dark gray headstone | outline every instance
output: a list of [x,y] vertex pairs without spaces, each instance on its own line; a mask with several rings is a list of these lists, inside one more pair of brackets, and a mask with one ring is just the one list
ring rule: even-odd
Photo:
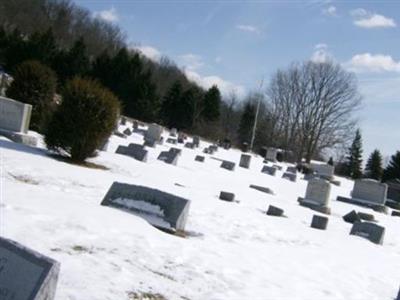
[[219,199],[226,201],[233,202],[234,200],[235,194],[233,193],[221,191],[220,194]]
[[393,210],[391,216],[396,216],[400,217],[400,211]]
[[167,138],[166,143],[175,144],[177,144],[177,139],[169,138]]
[[360,222],[361,220],[360,216],[359,216],[355,210],[352,211],[347,214],[343,216],[343,220],[348,223],[352,223],[352,224],[356,222]]
[[274,163],[273,167],[281,171],[282,170],[282,166],[275,164]]
[[144,144],[142,145],[154,148],[156,146],[157,142],[156,140],[146,139],[144,140]]
[[235,163],[233,162],[227,161],[223,161],[220,167],[231,171],[234,171],[235,167]]
[[130,129],[128,128],[126,128],[123,132],[125,135],[130,136],[132,133]]
[[204,162],[205,158],[204,156],[196,155],[195,160],[196,161],[200,162]]
[[272,176],[275,176],[277,169],[275,167],[271,167],[266,165],[264,165],[261,171],[263,173],[268,174]]
[[9,300],[51,300],[55,298],[57,284],[60,267],[60,264],[56,261],[37,252],[27,248],[11,240],[0,237],[0,299]]
[[297,174],[296,173],[286,172],[282,175],[282,178],[287,179],[291,181],[296,182],[297,178]]
[[163,161],[168,164],[176,165],[177,164],[178,156],[179,154],[176,152],[166,151],[162,151],[159,155],[157,159]]
[[267,210],[266,214],[272,216],[283,216],[284,210],[280,208],[270,205]]
[[246,154],[242,154],[240,158],[239,166],[245,168],[249,168],[250,166],[251,159],[251,155]]
[[218,150],[218,146],[216,145],[210,145],[208,148],[214,152],[216,152]]
[[147,161],[147,157],[148,151],[144,149],[144,145],[134,144],[132,143],[128,145],[130,146],[118,146],[116,153],[128,156],[142,162],[146,162]]
[[360,212],[358,212],[358,214],[361,220],[370,221],[375,221],[374,215],[366,213]]
[[292,173],[296,174],[297,172],[297,168],[292,166],[288,166],[286,172],[291,173]]
[[184,145],[186,148],[193,149],[195,148],[195,145],[192,143],[188,142]]
[[382,245],[383,243],[384,236],[385,232],[385,228],[374,223],[366,222],[355,222],[352,227],[350,233],[350,235],[354,235],[362,237],[367,239],[376,244]]
[[274,192],[269,188],[256,185],[250,185],[249,187],[256,190],[269,194],[274,195]]
[[198,136],[193,136],[193,143],[195,147],[199,147],[200,145],[200,137]]
[[314,215],[312,219],[311,227],[317,229],[326,230],[328,222],[329,219],[326,217],[315,215]]
[[112,133],[115,135],[122,138],[127,138],[127,136],[126,135],[122,133],[117,130],[116,130]]
[[177,148],[173,147],[172,146],[169,150],[169,152],[174,153],[175,153],[180,156],[182,153],[182,149]]
[[158,190],[142,186],[114,182],[101,203],[101,205],[114,207],[128,211],[143,218],[156,227],[168,231],[173,232],[178,230],[183,231],[185,227],[189,211],[190,201],[186,199]]

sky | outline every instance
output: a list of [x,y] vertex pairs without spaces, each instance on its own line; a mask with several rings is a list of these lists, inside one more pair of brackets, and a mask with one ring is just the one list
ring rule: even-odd
[[90,10],[94,16],[118,25],[126,34],[130,46],[138,49],[144,54],[154,60],[158,60],[163,56],[167,56],[178,64],[192,80],[207,88],[216,83],[224,95],[229,95],[233,91],[243,98],[249,91],[260,89],[260,81],[264,78],[263,89],[265,89],[272,75],[279,69],[285,69],[293,62],[309,60],[320,61],[333,60],[357,75],[359,90],[363,98],[362,108],[356,113],[362,133],[365,159],[376,147],[385,156],[393,155],[400,147],[400,0],[388,1],[339,1],[327,0],[291,1],[232,1],[161,0],[157,1],[119,0],[112,1],[88,0],[76,0],[75,3]]

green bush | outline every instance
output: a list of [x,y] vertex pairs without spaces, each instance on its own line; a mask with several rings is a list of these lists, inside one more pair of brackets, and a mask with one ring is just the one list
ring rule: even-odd
[[52,102],[56,91],[56,76],[53,70],[37,61],[25,61],[16,67],[16,68],[12,74],[14,79],[6,92],[7,97],[32,105],[32,113],[31,117],[30,128],[39,132],[42,132],[46,124],[49,120],[53,111],[55,104]]
[[120,109],[120,105],[118,99],[108,90],[95,81],[79,78],[75,78],[67,83],[62,93],[62,101],[59,107],[53,115],[45,133],[45,141],[49,149],[54,150],[60,153],[64,152],[68,153],[73,161],[82,162],[87,158],[93,156],[96,151],[104,141],[112,132],[116,124]]

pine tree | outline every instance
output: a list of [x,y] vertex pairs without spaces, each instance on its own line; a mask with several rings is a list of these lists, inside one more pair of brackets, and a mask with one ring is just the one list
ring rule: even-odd
[[348,170],[347,175],[354,179],[357,179],[362,177],[362,139],[360,130],[358,129],[356,132],[355,137],[350,148],[349,149],[349,155],[347,158],[347,162]]
[[241,144],[245,142],[250,143],[252,129],[254,125],[255,116],[256,112],[256,107],[249,101],[245,104],[244,108],[239,125],[238,132],[238,134],[239,140]]
[[167,93],[162,103],[160,113],[160,117],[164,124],[170,128],[175,127],[176,129],[179,122],[176,122],[179,118],[178,112],[179,102],[182,96],[182,86],[180,82],[176,81],[170,88]]
[[388,165],[385,169],[383,175],[383,181],[385,181],[393,179],[400,179],[400,151],[397,151],[396,154],[392,155],[391,158],[391,159]]
[[381,180],[383,172],[382,163],[382,156],[380,152],[376,148],[371,154],[367,162],[365,172],[367,177],[370,178],[377,180]]
[[217,121],[220,115],[221,95],[219,90],[217,86],[214,85],[205,93],[203,101],[203,105],[202,116],[204,120],[209,121]]

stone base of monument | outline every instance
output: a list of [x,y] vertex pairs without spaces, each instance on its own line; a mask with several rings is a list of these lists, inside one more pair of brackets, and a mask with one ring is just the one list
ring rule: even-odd
[[3,136],[14,142],[30,146],[35,147],[37,146],[37,138],[33,136],[30,136],[30,135],[18,132],[14,132],[0,129],[0,136]]
[[279,208],[271,205],[270,204],[266,213],[267,215],[272,216],[282,217],[284,212],[284,210],[280,208]]
[[318,212],[329,215],[331,214],[331,208],[326,206],[322,206],[319,204],[311,200],[302,198],[303,197],[298,197],[298,201],[301,206],[306,207]]
[[269,188],[256,185],[250,185],[249,187],[256,190],[269,194],[274,195],[274,192]]
[[220,200],[229,201],[229,202],[233,202],[235,197],[235,194],[233,193],[221,191],[219,197]]
[[383,243],[384,236],[385,232],[385,228],[374,223],[366,222],[355,222],[352,227],[350,233],[350,235],[354,235],[359,236],[365,238],[374,243],[380,245],[384,244]]
[[365,201],[361,199],[349,198],[338,196],[336,200],[342,202],[351,204],[364,207],[370,208],[378,212],[384,213],[387,214],[388,212],[388,210],[386,206],[373,203]]
[[114,182],[101,203],[101,205],[113,207],[127,211],[141,217],[157,228],[169,233],[184,232],[189,210],[190,201],[186,199],[158,190],[147,187]]
[[326,217],[315,215],[314,214],[312,219],[311,226],[311,227],[316,229],[325,230],[326,230],[328,224],[328,220],[330,220]]
[[11,300],[27,299],[38,300],[53,300],[55,297],[59,272],[60,270],[60,263],[35,251],[29,249],[18,243],[11,240],[0,237],[0,299]]

